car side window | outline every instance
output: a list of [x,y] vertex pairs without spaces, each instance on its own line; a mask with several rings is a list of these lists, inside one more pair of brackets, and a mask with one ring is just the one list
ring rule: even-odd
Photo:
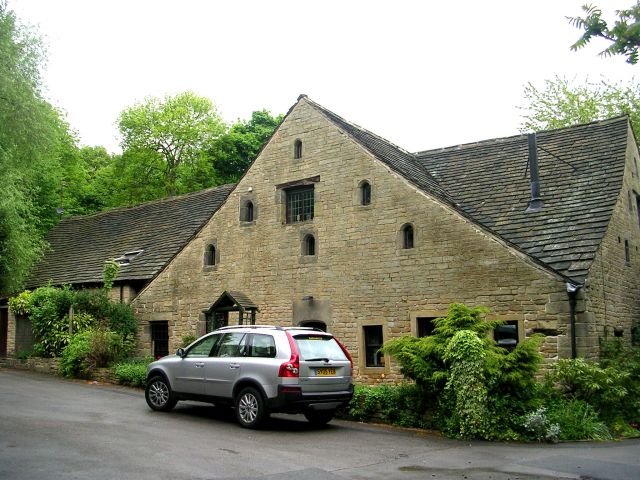
[[225,333],[222,337],[218,347],[217,352],[214,356],[221,357],[235,357],[244,356],[246,353],[246,333]]
[[260,334],[254,334],[251,342],[250,357],[274,358],[276,355],[275,339],[270,335]]
[[219,334],[215,334],[204,338],[199,342],[192,346],[187,353],[186,357],[209,357],[220,336]]

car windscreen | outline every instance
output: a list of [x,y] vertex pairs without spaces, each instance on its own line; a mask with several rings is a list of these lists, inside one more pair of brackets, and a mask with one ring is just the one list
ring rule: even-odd
[[342,349],[333,337],[324,335],[302,334],[293,337],[299,351],[302,360],[312,361],[315,360],[335,360],[339,361],[348,360]]

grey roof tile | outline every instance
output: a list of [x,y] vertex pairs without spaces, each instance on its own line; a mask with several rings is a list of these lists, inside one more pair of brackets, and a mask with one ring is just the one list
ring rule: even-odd
[[545,205],[541,212],[526,213],[530,195],[530,182],[528,174],[528,147],[526,134],[447,148],[419,152],[415,156],[432,174],[465,213],[536,259],[545,263],[560,273],[578,281],[584,280],[605,232],[621,187],[628,136],[628,117],[620,117],[612,119],[537,134],[541,196]]
[[89,284],[102,282],[102,272],[105,261],[117,258],[130,251],[144,250],[132,259],[130,264],[121,266],[117,280],[149,280],[162,270],[169,261],[180,251],[222,204],[235,185],[226,185],[186,195],[145,203],[134,207],[120,208],[93,215],[65,218],[48,233],[46,239],[51,246],[42,260],[34,269],[28,282],[29,288],[45,285],[50,281],[54,284]]

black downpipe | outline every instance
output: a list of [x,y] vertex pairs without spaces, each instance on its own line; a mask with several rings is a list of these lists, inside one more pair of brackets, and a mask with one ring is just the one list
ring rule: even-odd
[[577,358],[577,353],[576,334],[575,330],[576,326],[576,316],[577,294],[580,287],[569,284],[567,284],[567,293],[569,298],[570,310],[571,336],[571,358],[573,359]]

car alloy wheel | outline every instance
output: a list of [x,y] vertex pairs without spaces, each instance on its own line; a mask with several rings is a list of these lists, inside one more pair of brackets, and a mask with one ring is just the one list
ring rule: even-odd
[[265,410],[263,400],[259,392],[253,388],[249,387],[242,390],[237,398],[236,405],[236,415],[241,426],[249,428],[254,428],[261,422],[265,415]]

